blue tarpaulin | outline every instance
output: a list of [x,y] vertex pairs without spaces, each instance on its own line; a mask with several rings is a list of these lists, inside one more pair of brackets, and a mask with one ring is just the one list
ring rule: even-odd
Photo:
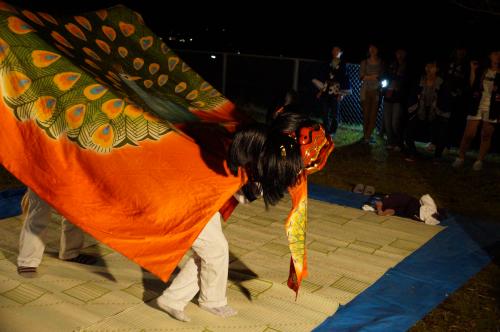
[[26,188],[22,188],[18,189],[13,189],[2,191],[0,193],[0,219],[16,216],[21,214],[21,207],[20,203],[23,196],[26,191]]
[[314,199],[355,208],[360,208],[370,198],[367,196],[334,188],[321,186],[309,183],[308,190],[308,197]]

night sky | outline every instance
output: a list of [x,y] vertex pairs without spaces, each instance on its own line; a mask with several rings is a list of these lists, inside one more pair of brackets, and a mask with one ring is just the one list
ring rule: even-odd
[[240,1],[223,4],[210,1],[200,6],[197,1],[170,1],[152,0],[132,1],[128,0],[76,1],[23,1],[6,1],[17,6],[67,14],[89,11],[121,3],[141,13],[150,28],[165,39],[172,35],[192,37],[193,43],[170,42],[174,48],[232,52],[318,59],[328,60],[331,47],[337,44],[344,46],[346,60],[356,62],[365,56],[368,42],[380,44],[383,56],[391,56],[395,47],[405,47],[413,58],[422,61],[435,58],[445,60],[453,48],[460,45],[469,47],[474,56],[483,57],[487,50],[499,46],[500,18],[500,4],[497,15],[476,12],[460,8],[450,0],[422,1],[328,1],[329,5],[321,1],[302,1],[295,4],[277,2],[271,7],[268,2]]

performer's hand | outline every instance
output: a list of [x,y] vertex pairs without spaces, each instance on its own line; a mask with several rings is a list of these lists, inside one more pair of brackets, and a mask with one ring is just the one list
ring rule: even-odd
[[341,94],[340,93],[337,97],[337,101],[341,102],[343,100],[344,96]]

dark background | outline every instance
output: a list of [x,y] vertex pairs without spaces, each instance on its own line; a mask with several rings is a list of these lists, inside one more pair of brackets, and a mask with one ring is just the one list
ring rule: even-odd
[[[222,58],[219,54],[214,60],[206,53],[197,54],[186,50],[221,52],[262,55],[278,57],[329,60],[332,46],[341,45],[344,49],[344,59],[351,63],[357,63],[365,57],[369,43],[376,43],[385,61],[391,61],[394,50],[399,47],[407,48],[410,74],[412,85],[417,84],[426,60],[437,60],[442,68],[447,63],[454,48],[466,46],[470,57],[486,63],[488,51],[500,49],[500,0],[370,1],[353,0],[337,1],[301,1],[297,2],[261,1],[204,2],[147,0],[105,0],[31,1],[9,0],[10,5],[62,15],[81,13],[122,4],[140,13],[148,26],[197,71],[217,88],[222,91]],[[264,59],[233,55],[227,58],[227,80],[225,95],[241,107],[253,114],[257,109],[271,109],[282,103],[286,91],[292,87],[294,60],[280,59]],[[300,61],[298,90],[305,108],[312,114],[317,112],[318,103],[314,97],[317,92],[311,83],[311,78],[318,78],[325,70],[325,63]],[[361,113],[357,96],[353,93],[351,102],[342,103],[351,109],[342,112],[359,118]],[[464,128],[458,128],[455,140],[457,145]],[[499,141],[497,132],[494,141]]]
[[[149,27],[164,39],[175,37],[176,41],[167,42],[173,48],[233,52],[319,59],[328,60],[331,47],[340,43],[345,49],[345,57],[348,62],[358,62],[365,56],[368,42],[379,43],[383,56],[391,55],[395,47],[407,47],[412,58],[421,61],[432,59],[446,60],[455,46],[467,46],[474,57],[483,58],[488,50],[499,47],[500,17],[500,0],[372,1],[307,1],[289,2],[269,1],[265,2],[251,1],[214,2],[143,0],[111,0],[27,1],[13,0],[8,2],[16,6],[66,14],[78,13],[123,4],[141,13]],[[186,43],[177,42],[185,37]]]

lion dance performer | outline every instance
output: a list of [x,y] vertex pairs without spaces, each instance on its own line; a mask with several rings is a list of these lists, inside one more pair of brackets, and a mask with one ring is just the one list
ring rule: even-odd
[[122,6],[74,16],[58,17],[46,13],[19,9],[0,1],[0,162],[43,200],[78,227],[166,281],[190,247],[195,253],[157,302],[159,306],[177,319],[188,320],[183,311],[184,306],[198,292],[197,277],[201,279],[199,302],[201,307],[224,318],[236,314],[227,304],[225,296],[228,264],[228,247],[220,226],[221,219],[226,220],[239,202],[250,201],[261,193],[266,205],[275,205],[288,190],[292,199],[292,208],[284,226],[292,255],[288,286],[296,292],[307,272],[305,243],[307,202],[307,175],[322,168],[333,148],[333,143],[321,126],[292,113],[282,113],[268,126],[253,123],[212,86],[196,73],[147,27],[139,14]]

